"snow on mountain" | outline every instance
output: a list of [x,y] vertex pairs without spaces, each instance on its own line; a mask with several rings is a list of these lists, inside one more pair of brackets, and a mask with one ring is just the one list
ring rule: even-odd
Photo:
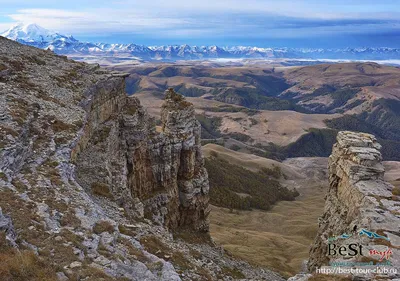
[[36,47],[51,50],[62,55],[120,56],[136,58],[140,58],[146,60],[184,60],[203,59],[226,58],[245,58],[250,59],[255,58],[260,59],[264,58],[269,59],[277,58],[298,59],[336,59],[359,60],[387,60],[400,59],[400,49],[390,48],[368,48],[322,49],[313,49],[307,48],[303,49],[287,48],[265,48],[246,46],[234,46],[230,47],[208,46],[173,45],[163,46],[147,46],[132,44],[115,44],[82,42],[71,36],[66,36],[59,33],[50,31],[35,24],[24,24],[18,23],[0,35],[16,41]]
[[28,24],[18,23],[0,35],[15,41],[25,42],[32,43],[41,43],[58,41],[65,42],[76,42],[78,41],[71,36],[67,36],[54,32],[52,32],[35,24]]

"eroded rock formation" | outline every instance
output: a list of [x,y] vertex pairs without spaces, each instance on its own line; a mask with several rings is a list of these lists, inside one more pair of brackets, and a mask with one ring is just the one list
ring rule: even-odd
[[[330,184],[326,199],[326,203],[324,213],[319,222],[319,230],[309,256],[308,268],[312,273],[317,268],[327,266],[333,262],[371,262],[375,264],[380,260],[380,256],[371,254],[369,250],[385,251],[389,249],[392,253],[387,261],[393,265],[386,268],[397,269],[397,275],[393,273],[381,274],[352,274],[356,276],[362,276],[363,280],[372,280],[380,275],[392,279],[400,275],[400,199],[393,186],[383,180],[384,170],[381,155],[379,151],[381,147],[373,135],[343,131],[338,134],[337,141],[329,158],[329,178]],[[353,243],[362,246],[362,254],[353,255],[353,251],[344,251],[344,255],[334,255],[333,247],[329,252],[328,243],[335,244],[336,254],[341,246],[347,247]],[[363,266],[359,267],[364,269],[369,267]]]
[[[102,188],[104,192],[115,198],[126,210],[130,214],[137,217],[145,216],[171,229],[186,227],[201,231],[208,231],[208,176],[203,164],[200,140],[200,124],[195,118],[193,105],[189,103],[181,96],[170,90],[166,94],[165,102],[162,111],[162,121],[161,132],[156,132],[154,121],[145,112],[135,97],[126,97],[122,99],[111,98],[110,101],[105,102],[100,99],[92,104],[93,115],[101,118],[101,120],[89,120],[87,127],[94,128],[86,130],[91,136],[88,144],[78,145],[80,151],[76,157],[78,181],[89,190]],[[82,135],[82,140],[86,141],[86,137]],[[101,172],[93,173],[94,169]],[[108,118],[105,123],[104,116]],[[114,111],[108,110],[115,107]]]
[[[157,127],[135,97],[128,97],[125,92],[125,74],[106,71],[98,66],[76,62],[52,53],[19,44],[0,37],[0,242],[2,268],[1,279],[39,280],[44,276],[49,280],[147,280],[152,281],[233,280],[283,280],[280,276],[267,270],[255,268],[244,262],[230,258],[219,248],[215,246],[208,235],[208,182],[200,147],[200,125],[195,119],[193,106],[171,91],[166,96],[161,126]],[[21,255],[27,254],[31,262],[20,264]]]

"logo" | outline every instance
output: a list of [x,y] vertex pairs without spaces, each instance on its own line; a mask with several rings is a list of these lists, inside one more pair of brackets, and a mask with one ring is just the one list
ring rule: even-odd
[[372,249],[369,251],[369,255],[372,256],[378,255],[380,257],[379,261],[382,262],[385,258],[385,260],[389,260],[390,257],[393,253],[390,248],[386,248],[388,249],[384,251],[380,251]]
[[353,235],[349,234],[351,235],[344,233],[341,235],[336,237],[332,237],[328,238],[328,242],[337,241],[335,240],[342,239],[347,239],[351,237]]
[[348,256],[353,257],[359,255],[363,255],[362,250],[362,245],[357,243],[353,243],[346,245],[341,245],[339,248],[336,244],[332,243],[328,243],[328,255],[331,256],[338,256],[336,255],[344,256]]
[[384,239],[388,241],[391,240],[387,237],[383,236],[371,231],[365,230],[367,229],[363,229],[359,232],[359,236],[363,236],[364,235],[371,239]]
[[[388,241],[390,241],[391,240],[387,237],[382,235],[380,235],[375,232],[369,231],[365,229],[361,229],[358,233],[359,236],[366,236],[371,239],[384,239]],[[328,238],[328,242],[337,241],[335,240],[343,239],[347,239],[353,236],[352,234],[343,233],[342,235],[331,237]]]
[[[338,245],[332,242],[342,239],[348,239],[354,235],[352,234],[343,233],[341,235],[328,238],[327,253],[328,256],[341,256],[345,257],[346,256],[350,257],[359,256],[363,256],[363,246],[359,243],[354,243],[344,244]],[[383,259],[388,260],[393,253],[388,247],[387,250],[383,251],[373,250],[368,251],[370,256],[379,256],[380,260],[378,261],[383,261]],[[361,229],[358,233],[358,236],[366,236],[371,239],[384,239],[388,241],[391,240],[387,237],[383,236],[371,231],[365,229]]]

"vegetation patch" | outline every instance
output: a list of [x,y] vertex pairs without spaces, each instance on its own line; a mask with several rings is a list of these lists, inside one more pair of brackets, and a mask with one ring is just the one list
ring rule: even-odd
[[59,171],[56,167],[58,166],[58,162],[56,161],[51,161],[49,157],[41,166],[39,166],[38,170],[42,173],[48,177],[53,185],[61,186],[63,184],[62,179],[59,173]]
[[[25,281],[29,280],[32,281],[56,281],[57,279],[55,269],[47,262],[35,255],[33,251],[29,251],[25,250],[21,251],[18,251],[14,249],[8,249],[5,251],[0,251],[0,275],[2,280]],[[4,239],[1,236],[0,239]]]
[[212,246],[213,244],[209,233],[208,232],[206,233],[193,231],[189,229],[181,229],[179,230],[178,230],[173,233],[174,239],[181,239],[188,243],[193,244],[208,244]]
[[150,259],[146,257],[142,251],[133,246],[131,242],[127,239],[119,236],[118,241],[119,242],[125,246],[125,248],[129,254],[138,260],[143,263],[147,263],[150,262]]
[[227,105],[221,105],[217,107],[210,107],[202,108],[203,110],[213,112],[241,112],[245,113],[249,116],[252,116],[261,112],[258,110],[248,108],[244,107],[235,106]]
[[189,97],[199,97],[205,94],[206,92],[207,91],[198,87],[186,87],[186,85],[182,83],[174,88],[176,92],[184,96]]
[[14,178],[11,182],[17,190],[21,193],[23,193],[27,189],[24,183],[19,180],[20,179]]
[[122,224],[119,224],[118,226],[119,232],[125,235],[134,237],[137,234],[133,229],[126,226]]
[[201,138],[204,139],[210,139],[219,138],[221,135],[219,128],[220,127],[222,122],[222,118],[218,117],[209,117],[203,114],[203,115],[198,114],[197,116],[196,114],[196,118],[200,123],[202,127],[201,134]]
[[102,234],[100,233],[106,232],[110,233],[110,234],[114,232],[114,227],[110,222],[106,221],[98,221],[93,227],[93,232],[97,234]]
[[394,187],[392,190],[392,194],[396,196],[400,196],[400,187]]
[[257,120],[253,118],[249,118],[250,122],[251,122],[251,126],[257,125],[258,124],[258,120]]
[[66,226],[76,228],[80,226],[81,224],[81,222],[78,217],[76,217],[75,213],[72,211],[67,212],[63,213],[63,215],[60,220],[60,225],[62,226]]
[[43,66],[46,65],[46,62],[38,57],[39,56],[32,55],[34,56],[30,56],[26,57],[28,61],[29,60],[31,63],[35,63],[35,64]]
[[113,197],[110,191],[109,185],[105,183],[99,182],[95,182],[91,184],[91,189],[94,195],[102,196],[104,197],[111,198]]
[[168,260],[172,262],[174,266],[177,266],[180,270],[184,270],[193,269],[193,264],[191,264],[189,260],[180,252],[172,249],[167,245],[162,242],[159,238],[153,235],[148,235],[150,236],[145,236],[141,237],[140,242],[148,252],[152,253],[160,258]]
[[241,133],[237,132],[233,132],[226,135],[233,139],[243,142],[250,142],[254,140],[248,135]]
[[[273,176],[277,176],[281,174],[279,167],[271,170],[263,170],[257,173],[229,163],[227,161],[211,155],[211,157],[205,160],[205,165],[209,174],[210,188],[210,201],[213,205],[235,209],[240,209],[249,210],[253,208],[266,210],[270,209],[271,205],[281,200],[294,200],[298,193],[287,189],[280,184]],[[241,196],[237,193],[244,193],[251,196]]]
[[57,133],[65,131],[67,131],[69,132],[75,129],[75,126],[70,124],[68,124],[60,120],[54,119],[51,122],[51,126],[54,132]]
[[125,109],[125,113],[129,115],[135,115],[137,111],[137,108],[135,106],[131,106]]
[[225,266],[224,265],[221,269],[221,271],[223,274],[223,276],[219,278],[222,278],[224,276],[229,276],[235,279],[243,279],[247,277],[240,271],[240,270],[236,268],[232,268]]

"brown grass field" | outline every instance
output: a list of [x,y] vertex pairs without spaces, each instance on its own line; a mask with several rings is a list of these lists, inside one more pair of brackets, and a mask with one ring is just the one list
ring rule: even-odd
[[211,235],[215,241],[235,256],[246,260],[255,265],[264,266],[278,272],[286,277],[291,276],[300,271],[303,261],[307,259],[309,248],[313,241],[317,231],[317,219],[322,213],[324,205],[324,196],[326,191],[327,181],[322,172],[318,174],[317,170],[325,170],[327,158],[293,158],[283,163],[253,155],[233,151],[214,144],[208,144],[202,148],[206,157],[213,151],[217,152],[219,157],[253,171],[257,171],[263,167],[279,166],[287,178],[281,179],[281,183],[290,187],[296,187],[301,195],[294,201],[282,201],[277,204],[269,211],[254,210],[250,211],[230,211],[229,209],[213,206],[210,217],[211,225]]
[[253,264],[257,265],[264,266],[278,272],[286,277],[293,276],[301,270],[302,264],[308,257],[309,248],[312,243],[317,232],[317,219],[322,213],[324,205],[324,199],[325,189],[318,186],[312,186],[295,201],[282,201],[275,205],[272,210],[267,212],[258,210],[248,211],[241,211],[237,213],[231,213],[228,209],[212,206],[211,217],[211,235],[215,241],[221,245],[235,256],[246,260]]
[[[214,144],[208,144],[203,147],[205,157],[209,157],[212,151],[217,152],[219,157],[253,171],[257,171],[263,167],[279,166],[287,177],[287,180],[281,179],[282,184],[292,187],[296,187],[300,194],[295,201],[280,201],[269,211],[254,210],[250,211],[230,211],[229,209],[212,206],[210,217],[211,227],[210,232],[214,240],[235,256],[256,265],[267,267],[278,272],[285,277],[293,276],[301,270],[303,262],[308,258],[308,252],[317,232],[318,222],[318,217],[322,214],[325,202],[324,198],[328,182],[326,176],[327,158],[293,158],[286,160],[282,163],[253,155],[236,152]],[[400,162],[386,161],[384,165],[386,170],[385,179],[396,186],[400,186]]]

